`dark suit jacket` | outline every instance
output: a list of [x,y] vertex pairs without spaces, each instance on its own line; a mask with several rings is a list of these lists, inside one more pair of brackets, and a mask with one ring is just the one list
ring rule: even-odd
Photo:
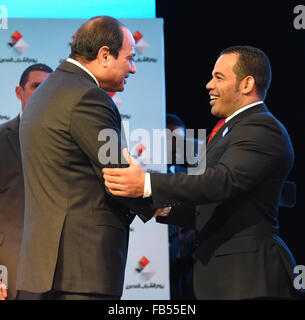
[[16,279],[19,253],[20,249],[22,234],[24,215],[24,191],[19,138],[19,116],[5,123],[0,126],[0,265],[6,266],[8,270],[8,299],[14,299],[16,296]]
[[[120,147],[125,142],[120,140],[121,122],[119,112],[109,95],[102,89],[97,86],[93,78],[78,66],[64,61],[33,94],[23,115],[20,126],[20,137],[25,186],[25,221],[17,282],[17,289],[35,292],[44,292],[53,289],[71,292],[94,293],[113,295],[121,295],[123,283],[127,251],[129,225],[134,216],[125,205],[131,207],[145,222],[153,215],[147,200],[128,199],[121,202],[114,199],[106,193],[101,171],[103,167],[99,160],[98,155],[101,147],[106,147],[106,143],[99,136],[101,129],[112,129],[116,134],[119,146],[110,150],[110,161],[117,163],[116,154],[120,154]],[[147,204],[147,212],[143,210]],[[146,212],[147,216],[141,214]]]
[[[288,133],[284,127],[268,110],[265,105],[261,104],[250,108],[237,115],[221,128],[207,146],[206,159],[206,171],[203,175],[191,176],[184,174],[166,175],[152,174],[151,179],[153,203],[154,207],[174,206],[180,203],[199,205],[196,212],[197,246],[196,252],[197,258],[194,269],[194,291],[198,299],[245,299],[269,296],[286,298],[294,295],[292,281],[295,262],[288,248],[279,236],[278,213],[278,205],[282,185],[293,164],[294,158],[293,148]],[[164,222],[172,223],[176,220],[181,224],[190,223],[195,216],[178,214],[187,211],[177,208],[165,219],[158,219]]]

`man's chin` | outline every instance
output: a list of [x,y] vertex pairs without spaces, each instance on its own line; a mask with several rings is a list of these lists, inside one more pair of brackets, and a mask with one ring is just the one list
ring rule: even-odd
[[216,106],[212,106],[211,110],[211,114],[215,116],[217,116],[217,108],[214,107]]
[[123,84],[114,91],[116,92],[120,92],[124,91],[124,85]]
[[214,107],[216,106],[212,107],[211,112],[212,115],[216,117],[222,118],[223,116],[219,109],[220,108],[216,108]]

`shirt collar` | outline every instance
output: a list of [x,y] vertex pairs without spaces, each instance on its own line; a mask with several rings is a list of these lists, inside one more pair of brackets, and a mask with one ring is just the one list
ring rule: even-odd
[[98,86],[100,86],[97,80],[93,74],[85,67],[82,64],[75,60],[71,58],[68,58],[66,61],[76,65],[82,69],[90,75],[95,81]]
[[251,104],[245,106],[241,108],[236,111],[230,116],[225,119],[225,123],[227,123],[229,121],[238,114],[256,105],[261,104],[264,102],[262,101],[259,101],[255,102]]

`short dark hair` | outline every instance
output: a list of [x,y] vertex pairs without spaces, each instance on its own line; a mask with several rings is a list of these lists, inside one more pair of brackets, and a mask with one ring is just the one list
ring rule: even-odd
[[166,116],[166,126],[171,125],[184,128],[184,129],[186,128],[185,124],[181,118],[176,115],[171,113],[167,113]]
[[19,83],[19,87],[20,86],[23,88],[25,88],[25,86],[28,80],[29,76],[30,73],[34,71],[40,71],[48,73],[52,73],[53,71],[50,67],[45,64],[38,63],[40,64],[34,64],[25,69],[21,76]]
[[69,56],[71,58],[79,58],[84,60],[89,61],[95,60],[98,54],[99,49],[103,46],[108,46],[109,48],[110,54],[117,58],[119,53],[120,48],[122,47],[124,35],[123,34],[122,28],[124,25],[116,19],[112,17],[108,16],[98,16],[92,18],[81,26],[77,31],[74,39],[71,45],[71,52]]
[[272,74],[270,62],[266,54],[261,50],[257,48],[250,46],[232,46],[227,48],[220,53],[220,55],[234,53],[238,54],[239,58],[233,69],[239,81],[243,79],[248,76],[252,76],[255,80],[255,84],[258,96],[262,99],[264,99],[271,82]]

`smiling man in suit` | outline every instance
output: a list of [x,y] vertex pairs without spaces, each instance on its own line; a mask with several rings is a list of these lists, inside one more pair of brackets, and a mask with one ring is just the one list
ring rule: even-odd
[[[196,255],[197,259],[194,268],[194,291],[197,299],[260,299],[293,298],[298,295],[293,286],[293,271],[295,264],[294,258],[279,234],[278,209],[281,190],[284,182],[294,163],[294,153],[290,138],[284,126],[272,115],[263,102],[271,80],[271,69],[268,57],[259,49],[247,46],[236,46],[225,49],[220,55],[214,67],[211,80],[206,87],[211,98],[211,113],[221,119],[209,137],[206,153],[206,171],[200,175],[190,176],[184,173],[168,174],[146,173],[129,157],[130,168],[121,169],[103,169],[106,185],[113,194],[121,196],[141,196],[145,187],[145,196],[150,194],[155,208],[172,206],[168,217],[158,217],[159,222],[186,225],[190,226],[194,217],[197,231]],[[178,205],[182,203],[198,206],[194,216]]]
[[[16,278],[19,252],[21,243],[24,215],[24,191],[22,167],[20,151],[19,134],[19,126],[21,114],[0,126],[0,175],[1,179],[0,184],[0,265],[6,266],[8,271],[8,290],[0,290],[0,299],[15,299],[16,295]],[[49,75],[53,70],[45,64],[34,64],[25,69],[20,78],[19,84],[15,89],[16,95],[21,103],[21,110],[23,111],[31,95],[36,89]]]
[[[91,19],[80,27],[72,44],[70,57],[63,62],[31,98],[29,106],[23,115],[20,127],[20,132],[25,188],[25,220],[18,272],[17,287],[20,291],[17,298],[22,299],[32,293],[33,299],[119,299],[122,293],[128,243],[129,225],[136,213],[144,222],[152,217],[150,203],[144,199],[115,199],[106,193],[101,171],[104,166],[121,166],[120,157],[121,147],[126,144],[121,129],[121,119],[118,109],[107,92],[123,91],[128,76],[136,72],[134,61],[135,42],[129,30],[116,19],[106,16],[100,16]],[[110,151],[102,152],[108,142],[100,137],[103,132],[110,132],[117,141]]]

